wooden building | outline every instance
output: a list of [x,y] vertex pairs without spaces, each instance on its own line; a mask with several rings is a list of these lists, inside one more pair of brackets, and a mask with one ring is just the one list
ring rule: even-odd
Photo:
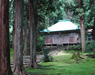
[[79,44],[80,42],[80,28],[69,20],[60,20],[59,22],[51,26],[46,29],[45,29],[41,32],[44,32],[45,36],[45,44],[46,46],[57,45],[62,45],[75,44]]

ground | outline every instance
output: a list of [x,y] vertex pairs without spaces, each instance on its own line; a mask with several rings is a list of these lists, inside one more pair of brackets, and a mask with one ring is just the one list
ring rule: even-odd
[[49,55],[51,55],[53,57],[53,61],[51,62],[42,62],[38,63],[39,67],[40,68],[34,69],[29,68],[31,67],[26,67],[26,71],[30,73],[30,75],[95,75],[95,58],[90,58],[86,56],[86,53],[82,54],[81,51],[77,51],[80,52],[81,56],[85,59],[82,59],[78,61],[74,60],[76,59],[71,59],[72,56],[74,52],[77,52],[75,51],[65,51],[61,50],[57,51],[58,50],[54,50],[50,52]]
[[[54,60],[52,61],[54,62],[43,62],[39,63],[39,68],[37,69],[32,69],[29,67],[26,68],[27,71],[32,75],[95,75],[95,70],[94,72],[95,68],[95,58],[89,58],[86,56],[84,55],[86,54],[81,54],[82,57],[84,57],[84,59],[82,59],[78,61],[77,61],[73,59],[71,59],[72,55],[74,51],[70,51],[69,53],[65,51],[61,51],[57,53],[57,55],[53,56],[52,56]],[[54,53],[56,54],[56,52]]]

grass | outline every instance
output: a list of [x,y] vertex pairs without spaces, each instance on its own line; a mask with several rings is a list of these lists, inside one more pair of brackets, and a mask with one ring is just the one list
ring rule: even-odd
[[45,62],[39,63],[39,68],[37,69],[32,69],[29,67],[26,68],[27,71],[32,75],[95,75],[95,59],[93,58],[89,58],[85,56],[82,56],[86,59],[82,59],[82,60],[77,62],[73,59],[71,59],[71,57],[74,51],[69,51],[71,52],[63,52],[61,55],[52,57],[54,58],[53,62],[46,62],[48,63]]
[[[26,71],[30,73],[32,75],[95,75],[95,58],[89,58],[83,55],[86,55],[84,54],[82,55],[85,59],[82,60],[77,62],[73,59],[71,59],[72,54],[76,51],[71,50],[73,51],[71,51],[65,52],[65,51],[59,55],[58,56],[54,56],[53,59],[54,59],[53,62],[42,62],[38,64],[39,66],[39,68],[37,69],[32,69],[29,67],[26,68]],[[11,62],[13,59],[14,52],[13,49],[10,49]]]
[[11,63],[13,61],[14,53],[14,52],[13,48],[10,48],[10,57]]

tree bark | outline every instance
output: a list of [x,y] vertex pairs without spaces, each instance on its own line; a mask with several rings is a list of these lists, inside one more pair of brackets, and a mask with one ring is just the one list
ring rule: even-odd
[[24,43],[24,53],[26,56],[27,52],[27,34],[28,22],[27,23],[25,27],[25,31],[23,32],[25,32],[24,41],[25,45]]
[[29,22],[28,24],[29,18],[29,12],[28,14],[29,10],[27,8],[26,10],[26,15],[27,13],[26,17],[27,21],[24,32],[25,33],[24,38],[24,55],[27,55],[27,40],[28,42],[27,38],[28,34],[27,35],[28,31],[28,26]]
[[[86,40],[85,27],[84,18],[84,14],[82,14],[84,12],[79,12],[79,13],[83,15],[79,16],[80,20],[80,26],[81,38],[82,51],[84,53],[86,49]],[[82,5],[83,1],[79,0],[78,1],[79,5],[79,9],[83,8],[82,7]]]
[[23,0],[16,0],[15,3],[16,14],[15,15],[15,34],[14,39],[15,37],[14,42],[15,40],[14,44],[15,42],[14,46],[15,44],[14,48],[15,52],[14,55],[15,53],[14,57],[15,59],[14,63],[15,61],[14,65],[15,63],[14,70],[14,74],[16,75],[20,75],[20,72],[22,74],[26,74],[27,75],[26,71],[24,70],[23,63],[23,50],[22,46],[23,48],[22,44],[22,40],[23,40],[22,36],[22,32],[23,18]]
[[0,0],[0,66],[1,64],[0,69],[0,75],[12,75],[12,73],[10,65],[10,54],[9,41],[9,0]]
[[[95,0],[94,2],[94,33],[95,31]],[[95,39],[95,32],[94,34],[94,41]]]
[[36,49],[37,39],[37,35],[36,35],[37,33],[36,28],[36,23],[33,27],[33,62],[34,68],[38,68],[38,66],[36,60]]
[[80,22],[81,34],[81,39],[82,51],[84,53],[86,49],[86,38],[85,29],[84,20],[84,16],[81,16],[80,18]]
[[2,61],[4,60],[4,58],[3,45],[3,43],[2,38],[3,40],[2,32],[3,28],[2,30],[2,13],[1,9],[2,11],[1,6],[1,0],[0,1],[0,65],[3,65],[1,66],[0,67],[0,75],[3,75],[4,71],[4,66],[3,68],[4,64]]
[[68,8],[67,13],[67,19],[71,18],[70,17],[70,12]]
[[29,18],[30,32],[30,66],[36,68],[38,67],[36,60],[36,33],[35,22],[34,15],[33,4],[33,0],[29,0]]
[[[95,40],[95,15],[94,16],[94,20],[93,29],[92,35],[94,40]],[[95,2],[94,0],[94,15],[95,14]]]

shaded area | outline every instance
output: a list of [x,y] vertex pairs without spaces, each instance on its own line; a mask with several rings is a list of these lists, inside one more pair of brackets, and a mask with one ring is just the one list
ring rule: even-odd
[[69,53],[63,52],[63,56],[62,54],[57,56],[52,57],[54,58],[53,62],[51,62],[43,63],[45,62],[39,63],[39,68],[37,69],[32,69],[29,67],[26,68],[26,70],[30,73],[34,75],[93,75],[91,74],[95,75],[94,68],[95,70],[95,64],[94,66],[95,60],[95,59],[89,58],[87,56],[83,55],[81,56],[85,56],[83,57],[85,58],[77,63],[76,64],[76,60],[72,59],[71,58],[73,54],[74,53],[68,52]]

